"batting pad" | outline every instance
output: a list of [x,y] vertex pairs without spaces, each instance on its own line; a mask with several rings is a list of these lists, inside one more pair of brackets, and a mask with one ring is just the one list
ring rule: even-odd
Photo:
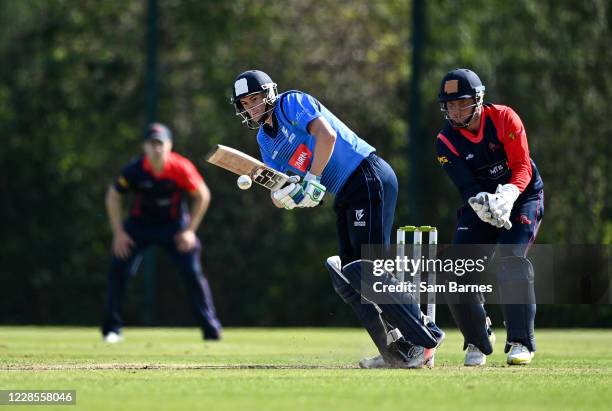
[[[382,316],[397,327],[402,333],[405,339],[414,344],[429,348],[435,348],[442,333],[433,323],[424,325],[424,316],[414,298],[410,293],[389,293],[384,296],[388,304],[377,304],[382,311]],[[343,277],[347,279],[354,290],[364,299],[364,303],[368,304],[372,301],[380,301],[381,295],[374,291],[374,282],[380,282],[385,285],[394,285],[399,286],[399,281],[391,274],[385,271],[381,276],[374,276],[374,263],[370,260],[361,259],[348,264],[342,270]]]

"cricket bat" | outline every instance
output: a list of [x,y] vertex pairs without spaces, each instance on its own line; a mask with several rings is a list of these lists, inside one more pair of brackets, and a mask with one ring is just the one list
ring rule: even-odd
[[262,162],[251,156],[233,148],[219,144],[206,155],[205,160],[210,163],[225,169],[238,175],[247,175],[256,183],[267,188],[272,191],[276,191],[288,183],[298,183],[300,176],[289,176],[266,165]]

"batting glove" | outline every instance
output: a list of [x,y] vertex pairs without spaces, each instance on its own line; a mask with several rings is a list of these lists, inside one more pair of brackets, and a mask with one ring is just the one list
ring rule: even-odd
[[274,199],[278,202],[282,204],[285,209],[291,210],[297,206],[299,202],[304,199],[304,192],[302,187],[300,184],[292,183],[285,187],[272,193]]
[[320,177],[308,172],[304,178],[302,186],[304,193],[304,197],[297,205],[300,207],[314,207],[319,205],[326,191],[326,187],[320,183]]

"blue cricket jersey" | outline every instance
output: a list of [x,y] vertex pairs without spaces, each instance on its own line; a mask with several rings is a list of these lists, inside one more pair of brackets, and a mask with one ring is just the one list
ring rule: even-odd
[[316,139],[308,133],[307,127],[311,121],[321,116],[325,118],[335,131],[337,136],[334,149],[331,157],[321,176],[321,182],[332,194],[337,194],[348,178],[358,166],[362,160],[376,150],[359,137],[315,98],[303,92],[292,90],[281,94],[275,103],[274,116],[274,130],[268,126],[260,128],[257,137],[263,162],[276,170],[283,172],[289,172],[303,177],[310,168],[312,164]]

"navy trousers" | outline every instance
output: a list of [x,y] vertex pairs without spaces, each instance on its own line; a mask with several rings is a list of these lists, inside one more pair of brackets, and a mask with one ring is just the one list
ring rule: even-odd
[[[467,205],[458,210],[458,220],[453,242],[455,244],[478,244],[488,248],[483,251],[491,257],[496,250],[496,244],[505,245],[498,248],[497,259],[526,258],[530,246],[535,240],[544,212],[544,191],[537,192],[518,199],[513,208],[511,215],[512,228],[508,230],[501,228],[497,228],[480,220],[473,210]],[[449,304],[449,308],[465,339],[464,346],[470,343],[476,345],[484,354],[489,354],[492,350],[488,340],[488,333],[485,323],[486,313],[482,304],[483,300],[475,296],[473,303],[463,304]],[[507,334],[507,342],[519,342],[535,352],[534,324],[536,309],[536,304],[506,304],[502,306]],[[510,348],[506,343],[506,352]]]
[[396,176],[392,168],[382,159],[375,154],[371,154],[368,158],[364,159],[360,165],[345,183],[335,199],[334,208],[337,218],[336,224],[339,247],[339,255],[344,265],[361,258],[361,246],[365,244],[382,244],[389,245],[392,230],[398,191],[398,184]]
[[222,331],[222,327],[216,313],[209,284],[202,271],[200,260],[201,246],[199,241],[194,249],[185,253],[179,251],[173,238],[181,229],[179,224],[161,225],[149,225],[126,220],[124,228],[134,241],[135,245],[129,257],[125,260],[113,255],[108,276],[108,282],[105,309],[105,316],[102,331],[104,335],[112,331],[118,333],[123,325],[121,310],[127,283],[130,277],[135,274],[142,259],[142,254],[144,250],[153,245],[159,246],[167,253],[177,268],[188,292],[194,314],[202,330],[204,339],[218,339]]

